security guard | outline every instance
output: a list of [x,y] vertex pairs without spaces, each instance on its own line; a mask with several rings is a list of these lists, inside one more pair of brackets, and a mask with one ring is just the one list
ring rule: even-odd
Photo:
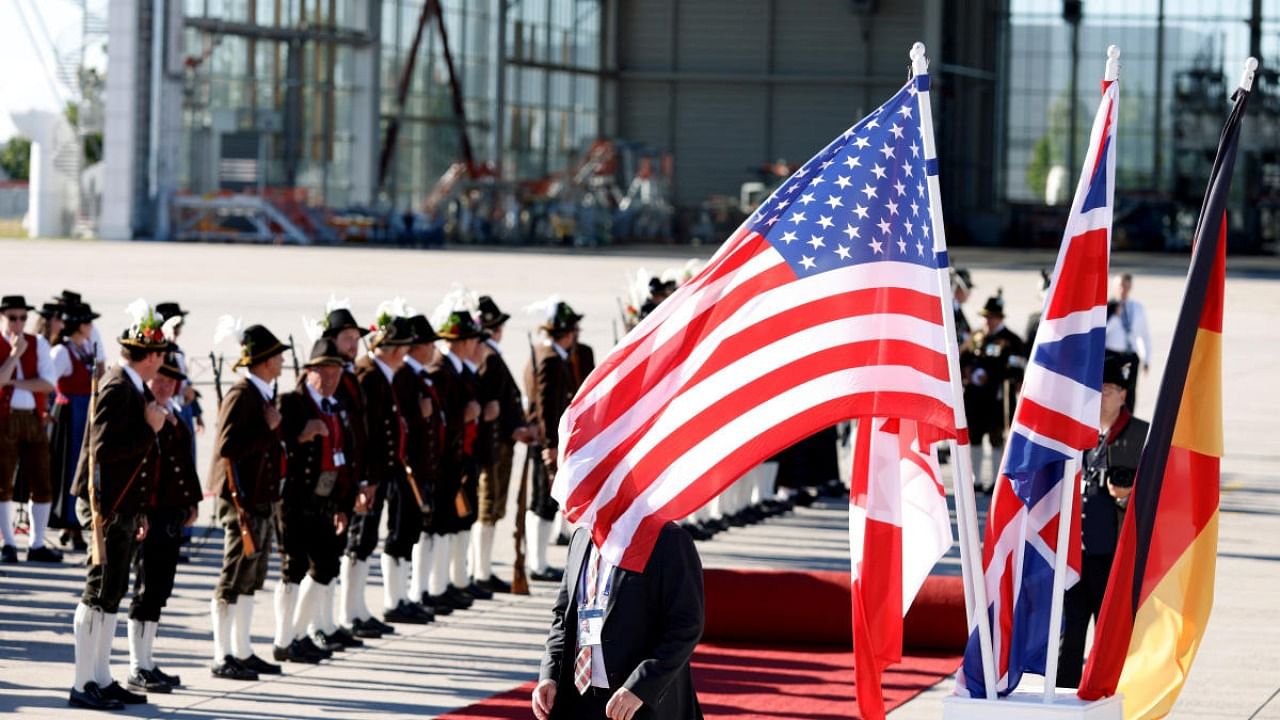
[[[965,390],[965,408],[969,426],[971,453],[975,487],[982,492],[990,492],[997,478],[1002,454],[1006,429],[1016,403],[1016,396],[1026,364],[1027,352],[1023,341],[1004,325],[1004,305],[1002,290],[998,289],[997,294],[988,299],[980,314],[985,319],[985,327],[976,331],[961,353],[961,367]],[[991,475],[983,474],[984,438],[988,439],[991,447]]]
[[130,692],[111,679],[110,653],[118,618],[116,614],[128,584],[131,559],[138,541],[146,537],[145,508],[154,480],[158,457],[157,434],[167,419],[167,411],[156,402],[145,384],[156,375],[170,346],[156,315],[143,302],[130,305],[135,320],[118,341],[122,347],[121,363],[108,374],[98,392],[85,437],[74,493],[78,496],[77,512],[84,527],[93,528],[95,516],[103,524],[104,552],[88,570],[83,595],[74,615],[75,679],[68,702],[73,706],[102,710],[120,709],[124,704],[146,703],[146,696]]
[[1083,468],[1081,537],[1083,546],[1081,576],[1078,583],[1065,593],[1063,613],[1064,627],[1060,648],[1057,683],[1059,687],[1077,687],[1081,678],[1086,635],[1090,620],[1097,618],[1106,589],[1123,519],[1149,426],[1147,422],[1133,417],[1126,405],[1127,387],[1136,368],[1132,360],[1108,356],[1104,366],[1101,405],[1100,434],[1097,446],[1084,454]]

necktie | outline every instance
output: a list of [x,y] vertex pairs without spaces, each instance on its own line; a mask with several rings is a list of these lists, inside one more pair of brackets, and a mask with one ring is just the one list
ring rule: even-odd
[[[580,647],[575,663],[575,686],[580,694],[584,694],[591,685],[592,673],[592,645],[582,645],[579,640]],[[597,592],[600,557],[599,553],[593,547],[588,550],[590,557],[587,576],[586,599],[585,607],[593,608]]]
[[326,398],[321,400],[321,408],[324,413],[328,414],[332,414],[333,410],[333,402],[329,399]]

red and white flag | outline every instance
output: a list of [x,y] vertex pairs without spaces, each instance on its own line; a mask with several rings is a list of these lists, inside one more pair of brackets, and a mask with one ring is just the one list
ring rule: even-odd
[[856,695],[862,717],[869,720],[886,717],[880,677],[888,666],[901,661],[903,642],[903,617],[937,561],[945,555],[953,543],[950,516],[933,445],[921,441],[918,422],[907,420],[871,418],[860,420],[855,437],[850,502],[850,531]]
[[943,294],[947,262],[945,247],[932,229],[942,224],[935,196],[937,163],[927,155],[922,120],[928,75],[918,75],[874,112],[836,138],[776,190],[699,272],[627,335],[586,380],[560,421],[559,467],[552,493],[570,520],[589,527],[604,559],[629,570],[642,572],[662,525],[696,511],[760,462],[812,433],[852,417],[898,417],[929,425],[940,439],[957,435]]

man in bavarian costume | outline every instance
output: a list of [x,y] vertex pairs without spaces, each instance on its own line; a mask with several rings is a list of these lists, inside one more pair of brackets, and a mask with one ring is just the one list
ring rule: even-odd
[[12,511],[15,485],[21,478],[30,494],[31,522],[27,560],[35,562],[62,562],[61,553],[45,545],[44,537],[50,515],[53,496],[50,474],[50,446],[45,427],[48,394],[53,391],[55,379],[48,341],[42,336],[27,334],[24,329],[29,312],[33,309],[22,296],[6,296],[0,302],[4,323],[0,333],[0,363],[13,355],[19,357],[12,376],[0,389],[0,528],[4,541],[0,557],[5,562],[17,562],[17,551],[13,528]]
[[559,582],[562,572],[548,565],[547,550],[559,511],[557,502],[549,496],[557,462],[558,424],[576,389],[573,362],[579,322],[582,317],[568,304],[554,297],[536,306],[545,312],[545,320],[540,326],[547,338],[533,349],[532,364],[526,369],[525,384],[529,407],[527,416],[544,444],[541,454],[542,463],[535,463],[529,506],[528,525],[534,529],[529,555],[528,568],[531,580]]
[[[182,308],[178,302],[169,301],[156,304],[156,311],[170,329],[168,335],[174,344],[177,366],[184,375],[188,372],[186,356],[182,349],[176,343],[180,337],[189,311]],[[200,395],[189,381],[184,381],[178,389],[175,399],[180,408],[179,419],[183,421],[193,433],[204,428],[202,416],[203,410],[199,401]],[[194,440],[191,449],[194,457],[195,448]]]
[[[356,370],[365,399],[369,433],[365,456],[368,482],[377,484],[379,493],[385,502],[388,531],[381,560],[384,593],[383,618],[387,623],[424,624],[434,618],[417,601],[408,597],[408,582],[413,548],[421,534],[422,511],[406,473],[407,427],[393,384],[396,372],[401,368],[413,339],[407,319],[385,302],[379,309],[376,325],[370,344],[372,354],[358,361]],[[362,623],[372,617],[361,596],[352,624]],[[377,526],[367,526],[361,530],[377,534]]]
[[195,522],[198,505],[202,498],[202,488],[191,451],[192,437],[190,428],[181,420],[176,395],[187,378],[178,366],[176,354],[170,349],[156,374],[146,383],[157,404],[166,410],[166,419],[157,433],[156,479],[145,509],[148,532],[135,558],[135,589],[129,613],[128,630],[130,657],[129,687],[150,692],[167,693],[181,684],[179,677],[162,672],[152,656],[162,610],[172,593],[184,531]]
[[445,441],[436,488],[433,524],[437,533],[434,539],[436,563],[431,576],[431,591],[435,605],[448,604],[459,610],[469,607],[475,599],[489,599],[493,595],[473,584],[467,564],[470,541],[470,529],[476,518],[478,472],[475,461],[475,452],[482,410],[477,398],[474,357],[484,333],[467,305],[452,295],[435,312],[439,320],[437,334],[443,341],[442,355],[429,370],[430,377],[440,396],[445,416]]
[[128,585],[130,567],[137,542],[147,537],[145,510],[155,480],[159,459],[157,433],[166,421],[167,411],[156,402],[145,384],[157,374],[169,345],[157,318],[143,300],[129,306],[135,322],[120,336],[121,363],[107,375],[99,390],[85,439],[76,481],[77,509],[83,527],[92,528],[96,517],[102,525],[102,554],[89,566],[83,594],[74,614],[75,678],[68,702],[73,706],[103,710],[119,709],[124,704],[146,703],[146,697],[124,689],[110,677],[110,651],[118,619],[117,611]]
[[[969,425],[971,452],[975,488],[983,492],[990,492],[996,481],[1003,450],[1006,429],[1016,403],[1016,392],[1026,365],[1027,352],[1023,341],[1004,324],[1004,303],[1001,290],[989,299],[979,314],[985,319],[985,326],[973,333],[969,344],[961,349],[960,363],[965,387],[965,407]],[[989,441],[991,448],[991,471],[986,475],[983,470],[984,438]]]
[[[356,373],[356,361],[362,341],[371,331],[355,321],[347,301],[331,298],[326,307],[326,317],[321,323],[323,337],[333,339],[345,363],[335,396],[340,408],[349,415],[352,436],[348,451],[344,451],[349,473],[355,486],[355,502],[346,537],[346,550],[339,567],[340,601],[338,605],[339,623],[329,623],[328,618],[333,617],[334,589],[331,585],[323,600],[320,615],[326,625],[338,626],[340,639],[377,638],[394,632],[394,628],[373,617],[367,608],[365,596],[368,581],[369,559],[376,548],[384,501],[380,485],[369,477],[365,461],[365,450],[368,443],[369,420],[363,391]],[[346,642],[347,647],[354,646],[354,642]]]
[[428,369],[436,360],[435,342],[439,339],[426,316],[415,314],[407,319],[412,340],[403,366],[396,373],[394,383],[396,394],[405,418],[407,434],[407,448],[406,459],[421,498],[423,507],[420,533],[411,553],[411,573],[408,595],[410,600],[423,606],[425,613],[431,616],[451,614],[453,607],[447,604],[436,606],[430,598],[430,573],[435,561],[436,548],[433,535],[435,503],[435,488],[438,481],[440,459],[444,451],[445,431],[444,409],[439,394],[429,376]]
[[505,516],[515,443],[533,441],[533,433],[526,421],[520,389],[504,359],[499,345],[509,315],[501,311],[491,297],[486,295],[479,298],[480,325],[489,335],[480,345],[481,360],[478,374],[480,399],[489,415],[496,411],[496,419],[481,422],[479,437],[488,439],[479,455],[479,527],[472,539],[473,567],[477,585],[491,592],[510,592],[510,585],[492,572],[492,554],[496,525]]
[[[211,672],[216,677],[239,680],[256,680],[259,674],[280,674],[281,668],[256,656],[251,645],[251,627],[256,592],[265,586],[274,527],[275,508],[284,474],[285,453],[281,427],[282,417],[276,406],[274,385],[283,369],[283,353],[290,349],[262,325],[251,325],[240,334],[241,354],[236,366],[247,368],[246,375],[227,392],[219,411],[219,424],[209,478],[210,491],[216,498],[216,512],[224,528],[225,546],[222,570],[211,601],[214,641],[214,660]],[[220,329],[239,324],[226,316],[219,321]]]
[[354,490],[344,452],[351,439],[350,416],[342,412],[335,395],[340,382],[345,362],[332,338],[321,338],[314,342],[302,381],[293,392],[281,396],[282,431],[287,449],[287,474],[281,507],[282,576],[275,589],[276,628],[273,657],[280,661],[314,663],[329,657],[332,651],[347,647],[341,639],[328,637],[336,628],[322,627],[327,619],[319,617],[322,599],[337,576],[343,548],[342,542],[354,500]]

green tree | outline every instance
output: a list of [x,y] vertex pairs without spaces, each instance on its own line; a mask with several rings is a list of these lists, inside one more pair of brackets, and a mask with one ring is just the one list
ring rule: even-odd
[[10,179],[25,181],[29,179],[30,169],[30,159],[31,141],[24,137],[12,137],[0,150],[0,167]]

